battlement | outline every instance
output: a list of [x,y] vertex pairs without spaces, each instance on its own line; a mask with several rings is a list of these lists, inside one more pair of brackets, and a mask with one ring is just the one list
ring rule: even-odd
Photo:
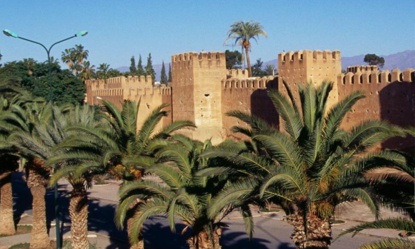
[[106,79],[96,79],[86,80],[85,83],[86,85],[90,85],[96,88],[105,89],[109,89],[122,88],[135,86],[144,87],[152,87],[152,77],[149,75],[145,76],[130,76],[126,77],[122,76],[114,77]]
[[398,69],[393,69],[391,73],[387,70],[381,72],[377,71],[366,71],[360,72],[360,71],[353,73],[354,72],[349,72],[345,74],[338,75],[338,82],[344,85],[349,84],[347,85],[356,84],[372,84],[376,83],[381,84],[385,84],[395,82],[406,82],[415,83],[415,69],[409,68],[402,72]]
[[253,77],[244,79],[234,78],[227,79],[222,80],[222,88],[225,89],[266,89],[267,87],[267,83],[275,79],[275,76],[267,76],[265,77]]
[[231,69],[227,71],[227,78],[229,79],[233,78],[237,78],[241,79],[244,78],[248,78],[248,70],[244,69]]
[[361,72],[365,72],[369,71],[370,72],[375,71],[379,71],[378,68],[378,66],[374,65],[362,65],[364,66],[358,65],[360,66],[348,66],[347,68],[347,72],[353,72],[351,73]]
[[312,50],[299,50],[301,51],[289,52],[283,52],[279,54],[278,55],[278,60],[281,64],[285,64],[286,62],[295,63],[300,63],[304,61],[304,60],[308,60],[312,59],[314,61],[326,61],[331,60],[340,61],[341,59],[340,51],[334,51],[326,50],[322,51],[318,50],[310,51]]
[[204,51],[199,53],[193,52],[189,52],[178,54],[172,56],[172,62],[183,62],[197,60],[219,60],[226,57],[224,52],[204,52]]

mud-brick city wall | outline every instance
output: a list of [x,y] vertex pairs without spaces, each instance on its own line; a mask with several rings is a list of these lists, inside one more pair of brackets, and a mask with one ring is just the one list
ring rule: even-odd
[[[361,70],[355,73],[349,72],[346,74],[340,74],[337,81],[339,98],[340,101],[353,92],[358,91],[363,93],[365,97],[357,102],[346,116],[342,126],[345,129],[358,125],[366,120],[384,120],[399,126],[406,127],[415,125],[415,69],[407,69],[402,72],[395,68],[391,73],[387,70],[381,72],[376,70]],[[392,139],[383,144],[382,147],[397,148],[405,148],[415,151],[415,138],[410,137],[398,138]]]
[[155,108],[163,104],[168,104],[169,106],[165,107],[164,110],[168,111],[168,116],[163,118],[156,128],[158,130],[170,124],[172,119],[171,106],[171,86],[159,85],[153,86],[151,76],[140,76],[128,77],[120,76],[103,80],[88,80],[84,83],[87,85],[87,103],[94,105],[102,105],[102,100],[106,100],[114,104],[118,109],[122,110],[122,104],[124,100],[130,100],[138,103],[140,100],[139,112],[139,116],[145,118],[139,118],[137,128],[141,127],[146,118],[150,115]]
[[222,116],[224,131],[225,129],[226,138],[245,139],[245,137],[240,134],[231,132],[231,128],[234,126],[239,126],[249,128],[245,123],[236,118],[229,116],[227,113],[237,111],[242,112],[262,118],[269,124],[277,129],[278,129],[278,115],[268,95],[269,91],[279,89],[277,84],[278,80],[276,77],[272,76],[268,77],[247,79],[249,78],[242,79],[234,78],[227,79],[222,81]]

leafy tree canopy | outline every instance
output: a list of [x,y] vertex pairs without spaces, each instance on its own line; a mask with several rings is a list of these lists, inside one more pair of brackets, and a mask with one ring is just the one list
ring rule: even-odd
[[147,60],[147,64],[145,68],[146,74],[146,75],[150,75],[152,77],[153,83],[154,85],[155,76],[156,74],[152,64],[152,60],[151,53],[149,53]]
[[75,76],[80,76],[80,75],[84,70],[84,66],[83,62],[87,60],[89,52],[90,51],[83,49],[85,48],[81,45],[75,45],[75,47],[73,48],[65,49],[61,56],[62,62],[63,62],[67,64],[69,68]]
[[86,90],[85,86],[81,80],[73,75],[71,71],[67,70],[62,70],[56,61],[52,62],[50,76],[49,73],[49,68],[47,63],[39,63],[32,59],[23,59],[25,60],[6,63],[0,70],[0,78],[6,79],[10,82],[17,84],[26,90],[30,92],[36,97],[42,97],[48,101],[52,99],[58,104],[69,103],[83,103],[84,95]]
[[384,66],[385,61],[383,57],[378,56],[375,54],[366,54],[364,58],[364,62],[367,63],[369,64],[367,65],[376,65],[381,68]]
[[226,64],[226,68],[228,69],[241,68],[242,64],[242,54],[238,51],[237,50],[233,51],[226,50],[225,52]]
[[257,59],[255,64],[252,67],[252,76],[258,77],[262,77],[267,75],[267,71],[263,70],[263,61],[261,59]]
[[159,81],[163,84],[166,84],[168,82],[167,79],[166,71],[164,61],[162,63],[161,76],[161,80]]

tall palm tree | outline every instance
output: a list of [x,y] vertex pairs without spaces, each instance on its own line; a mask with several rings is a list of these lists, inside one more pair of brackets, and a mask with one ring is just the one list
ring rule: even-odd
[[88,61],[84,61],[82,62],[82,66],[81,79],[84,81],[90,79],[95,72],[95,66],[90,64],[90,62]]
[[[31,233],[31,237],[30,248],[50,248],[49,236],[47,232],[46,217],[46,208],[45,197],[47,184],[49,180],[51,169],[44,161],[46,157],[39,153],[34,153],[39,145],[37,140],[39,127],[48,124],[51,119],[52,108],[50,104],[39,104],[33,103],[24,107],[14,107],[14,115],[10,118],[10,122],[14,124],[18,127],[11,135],[9,139],[18,149],[19,155],[27,159],[24,167],[26,171],[26,181],[32,195],[33,225]],[[32,139],[32,142],[27,141]]]
[[16,149],[11,142],[10,137],[11,134],[16,131],[22,131],[14,124],[10,123],[10,120],[13,120],[13,109],[22,105],[31,98],[30,94],[16,87],[10,82],[0,83],[0,90],[1,94],[0,99],[0,163],[0,217],[1,223],[0,230],[0,234],[10,235],[15,233],[15,229],[13,211],[12,184],[11,185],[12,177],[12,173],[18,169],[18,154]]
[[103,64],[100,64],[97,70],[97,77],[100,79],[104,79],[105,81],[108,77],[108,72],[110,68],[110,65],[106,63],[101,63]]
[[103,114],[92,107],[86,105],[84,106],[77,106],[64,111],[63,115],[58,113],[55,118],[55,125],[52,127],[44,127],[40,134],[39,138],[43,143],[43,149],[51,154],[43,156],[47,164],[54,166],[54,172],[48,185],[53,186],[62,178],[66,178],[71,185],[69,212],[71,221],[71,226],[72,248],[80,249],[89,247],[89,243],[87,238],[88,230],[88,196],[87,191],[92,185],[93,176],[106,173],[102,161],[102,154],[99,145],[94,136],[90,136],[90,133],[85,131],[91,130],[95,131],[105,129],[102,125],[109,125],[103,121]]
[[250,40],[252,39],[256,41],[260,34],[261,36],[268,37],[262,26],[257,22],[250,21],[246,22],[242,21],[238,21],[231,25],[228,33],[228,37],[225,42],[231,39],[235,39],[235,44],[241,45],[243,51],[245,51],[246,59],[248,70],[248,76],[250,77],[252,76],[252,72],[249,53],[251,48],[251,44]]
[[75,45],[75,47],[74,48],[66,49],[62,52],[61,56],[62,62],[66,63],[75,76],[78,76],[83,70],[83,61],[87,59],[88,57],[89,51],[84,49],[85,48],[81,45]]
[[[222,219],[230,212],[217,212],[209,218],[208,209],[214,196],[218,194],[227,182],[227,178],[219,176],[205,176],[202,172],[212,162],[201,156],[202,152],[212,146],[209,141],[204,143],[181,136],[175,136],[175,141],[164,147],[157,154],[157,163],[146,170],[153,174],[152,178],[128,183],[121,187],[119,192],[121,199],[117,209],[116,218],[117,224],[122,224],[131,205],[138,198],[147,200],[136,205],[132,231],[129,238],[134,241],[138,238],[145,219],[159,215],[167,215],[171,230],[176,230],[175,218],[179,217],[185,226],[180,234],[185,234],[188,230],[191,234],[188,240],[189,248],[220,248],[219,239],[221,233]],[[243,215],[252,223],[252,217],[247,205],[241,205]],[[155,179],[154,175],[160,177]]]
[[222,150],[208,155],[223,157],[234,164],[234,171],[246,172],[244,184],[235,184],[225,189],[215,200],[212,209],[217,210],[239,199],[255,195],[281,204],[287,214],[287,221],[295,227],[291,237],[298,248],[328,248],[331,242],[331,227],[329,220],[334,214],[335,206],[342,202],[356,198],[365,203],[378,216],[378,205],[370,188],[370,182],[366,178],[366,171],[387,166],[399,168],[394,162],[400,160],[401,155],[392,151],[373,152],[374,147],[389,138],[404,135],[402,129],[380,121],[365,121],[348,131],[342,130],[340,124],[345,115],[358,100],[364,97],[361,93],[355,92],[326,111],[328,95],[332,88],[332,83],[324,83],[316,89],[310,83],[304,88],[299,85],[300,107],[295,101],[290,89],[286,86],[288,93],[288,98],[276,91],[271,91],[269,95],[276,109],[283,120],[283,132],[275,130],[264,122],[242,113],[231,114],[250,125],[251,129],[237,127],[233,129],[251,137],[247,152],[229,153]]

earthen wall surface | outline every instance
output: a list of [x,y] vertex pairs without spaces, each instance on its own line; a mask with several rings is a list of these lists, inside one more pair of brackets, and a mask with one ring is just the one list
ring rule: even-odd
[[229,112],[238,111],[257,116],[262,118],[274,127],[278,127],[278,115],[273,107],[272,103],[268,96],[268,91],[278,89],[277,85],[278,81],[276,77],[271,76],[261,78],[243,79],[233,78],[222,81],[222,111],[223,127],[227,138],[242,139],[246,139],[240,134],[232,133],[231,128],[234,126],[240,126],[246,128],[250,128],[245,124],[238,119],[227,115]]
[[[296,97],[298,94],[298,84],[305,84],[311,82],[316,86],[320,85],[322,82],[327,81],[336,82],[338,76],[341,72],[341,58],[340,51],[331,51],[327,50],[323,51],[317,50],[313,51],[307,50],[302,51],[290,52],[278,54],[278,67],[279,87],[279,91],[286,94],[286,90],[283,84],[283,81],[287,83]],[[338,101],[337,90],[337,85],[333,84],[333,89],[329,97],[329,106],[331,106]]]
[[[114,104],[117,108],[121,110],[123,101],[128,99],[137,103],[140,101],[139,112],[140,117],[145,117],[138,120],[137,128],[140,128],[145,120],[145,118],[149,116],[154,109],[164,103],[171,105],[171,86],[159,85],[153,86],[151,76],[129,77],[120,76],[103,80],[88,80],[84,83],[87,85],[87,103],[94,105],[102,105],[102,101],[106,100]],[[170,112],[169,116],[164,118],[163,119],[156,128],[157,131],[171,123],[172,116]],[[171,106],[164,109],[170,111]]]
[[[219,142],[226,138],[243,138],[230,132],[233,125],[244,125],[239,121],[226,115],[231,111],[242,111],[262,118],[275,127],[279,126],[277,114],[268,96],[269,90],[277,90],[286,94],[282,81],[288,83],[296,100],[299,101],[297,85],[312,82],[316,86],[325,81],[332,81],[334,88],[329,98],[329,107],[342,100],[353,92],[358,91],[362,92],[366,97],[358,102],[346,116],[340,127],[348,130],[366,120],[387,120],[392,123],[403,126],[415,125],[415,69],[408,69],[402,72],[398,70],[380,72],[376,66],[355,66],[349,67],[346,74],[341,74],[341,60],[339,51],[304,51],[282,53],[278,54],[279,77],[248,78],[246,70],[226,70],[225,56],[223,52],[204,52],[198,53],[192,52],[172,55],[172,87],[163,85],[152,87],[150,77],[117,77],[105,80],[92,80],[86,81],[87,91],[86,101],[91,104],[97,104],[104,99],[109,100],[120,108],[124,98],[136,101],[141,100],[140,114],[147,115],[157,106],[163,103],[171,104],[168,108],[169,116],[163,119],[161,126],[166,126],[173,120],[189,120],[195,123],[198,128],[184,131],[186,135],[199,140],[211,139],[215,142]],[[414,146],[415,139],[411,138],[392,140],[384,144],[385,147],[398,147],[402,148]]]
[[194,131],[189,132],[194,139],[202,140],[210,139],[217,143],[223,140],[222,118],[221,107],[221,80],[225,78],[227,74],[225,56],[224,52],[203,52],[199,53],[190,52],[172,56],[172,65],[173,107],[174,111],[173,120],[189,120],[194,122],[197,127]]

